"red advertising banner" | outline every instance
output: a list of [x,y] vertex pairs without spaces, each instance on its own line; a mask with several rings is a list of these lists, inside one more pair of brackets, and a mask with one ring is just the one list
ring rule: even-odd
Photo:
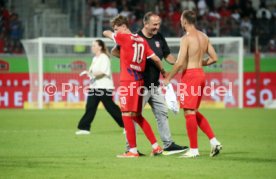
[[[46,90],[49,84],[55,87],[49,87],[49,91],[44,91],[43,96],[44,100],[46,103],[50,101],[57,102],[63,101],[74,102],[84,101],[86,97],[86,92],[88,88],[89,80],[85,77],[79,77],[78,74],[60,73],[54,74],[44,74],[44,90]],[[0,73],[0,108],[23,108],[24,101],[30,102],[34,101],[37,95],[30,92],[29,87],[30,82],[28,73]],[[224,102],[227,107],[238,107],[237,87],[238,88],[236,81],[231,87],[228,80],[234,77],[228,76],[222,76],[221,73],[206,73],[207,86],[213,83],[216,90],[221,86],[223,86],[227,89],[232,88],[231,95],[219,96],[214,93],[210,96],[204,97],[205,100],[219,101]],[[260,77],[260,93],[258,97],[260,102],[262,106],[266,100],[271,100],[276,98],[276,72],[265,73],[263,72]],[[244,73],[244,107],[256,107],[257,96],[256,95],[256,84],[255,73]],[[118,86],[119,78],[119,74],[115,73],[113,76],[116,90]],[[179,77],[177,76],[172,82],[175,88]],[[118,100],[118,94],[115,92],[114,100]]]

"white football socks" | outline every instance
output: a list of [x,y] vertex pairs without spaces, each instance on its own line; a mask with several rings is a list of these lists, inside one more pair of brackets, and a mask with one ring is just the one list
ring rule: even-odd
[[214,136],[210,141],[210,143],[212,146],[219,145],[220,145],[220,143]]
[[136,147],[134,148],[130,148],[129,152],[130,151],[132,153],[133,153],[137,154],[138,152]]
[[158,143],[157,142],[153,144],[152,143],[152,148],[155,149],[158,147]]
[[194,154],[198,155],[199,153],[199,152],[198,148],[190,148],[190,152],[193,154]]

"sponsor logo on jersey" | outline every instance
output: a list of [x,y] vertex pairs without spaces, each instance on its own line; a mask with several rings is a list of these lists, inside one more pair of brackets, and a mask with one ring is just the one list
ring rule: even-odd
[[140,71],[142,71],[140,66],[135,66],[137,65],[130,64],[130,67],[135,70]]
[[155,41],[155,44],[157,48],[160,48],[160,42],[159,41]]

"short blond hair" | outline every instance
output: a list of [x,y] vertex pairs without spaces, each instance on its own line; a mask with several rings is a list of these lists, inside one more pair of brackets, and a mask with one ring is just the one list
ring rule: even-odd
[[188,10],[184,10],[181,17],[183,18],[181,19],[186,19],[189,24],[191,24],[195,25],[196,24],[197,16],[196,18],[196,13],[194,11]]

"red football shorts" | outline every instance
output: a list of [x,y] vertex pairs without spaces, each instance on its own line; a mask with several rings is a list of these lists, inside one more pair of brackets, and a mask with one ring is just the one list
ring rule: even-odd
[[140,81],[121,81],[118,89],[120,101],[120,107],[122,112],[134,112],[141,113],[142,111],[143,94],[144,88],[144,81],[142,80],[138,80]]
[[204,72],[202,68],[195,68],[193,69],[187,69],[187,70],[183,72],[181,80],[180,97],[180,108],[191,109],[198,109],[200,105],[201,100],[203,95],[203,90],[205,86],[205,76]]

